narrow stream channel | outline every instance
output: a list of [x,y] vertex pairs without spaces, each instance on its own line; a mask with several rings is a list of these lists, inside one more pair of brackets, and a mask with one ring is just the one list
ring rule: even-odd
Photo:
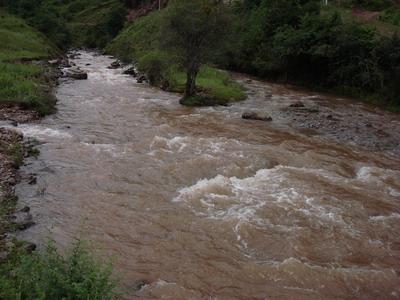
[[[30,160],[24,171],[37,174],[37,185],[20,184],[17,191],[22,203],[30,206],[37,224],[21,234],[21,238],[41,242],[51,235],[61,247],[65,247],[80,235],[91,241],[100,254],[115,260],[115,273],[121,280],[126,299],[375,299],[400,299],[400,149],[392,142],[399,141],[400,117],[372,110],[363,105],[253,80],[238,76],[248,89],[249,100],[228,107],[186,108],[178,105],[179,96],[139,83],[121,71],[107,69],[113,59],[83,51],[74,62],[89,73],[89,80],[63,82],[58,89],[58,113],[46,118],[39,123],[19,126],[25,135],[40,140],[40,158]],[[281,109],[300,99],[307,105],[318,105],[339,113],[347,123],[360,122],[367,116],[371,123],[367,127],[384,126],[385,138],[391,137],[392,146],[367,150],[361,142],[347,137],[339,127],[322,135],[311,127],[301,128],[300,120]],[[241,114],[250,109],[264,109],[273,116],[274,122],[242,121]],[[133,289],[140,279],[151,283],[138,291]],[[367,131],[361,131],[359,135],[367,140]],[[378,147],[381,140],[377,138],[374,142]]]

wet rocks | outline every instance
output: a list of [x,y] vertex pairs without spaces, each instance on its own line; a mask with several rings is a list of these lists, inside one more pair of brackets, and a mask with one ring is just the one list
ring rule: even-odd
[[298,101],[295,102],[289,105],[289,107],[294,108],[302,108],[306,106],[302,103],[304,102]]
[[64,76],[70,78],[78,80],[84,80],[88,79],[88,74],[80,69],[75,67],[73,68],[69,68],[71,69],[64,70]]
[[11,125],[17,127],[19,122],[20,123],[24,123],[30,121],[35,120],[39,118],[39,114],[36,111],[27,109],[21,109],[21,107],[15,104],[0,104],[0,120],[7,120],[11,121]]
[[24,207],[24,208],[18,211],[11,215],[11,220],[13,225],[19,230],[24,230],[34,225],[33,219],[31,214],[30,213],[30,208],[28,207]]
[[137,77],[137,73],[134,67],[131,67],[129,68],[123,72],[123,74],[128,75],[135,77]]
[[68,54],[68,58],[71,59],[76,59],[82,55],[78,52],[72,52]]
[[27,254],[31,253],[36,250],[37,246],[35,243],[31,242],[24,242],[23,248]]
[[72,63],[70,63],[68,59],[64,58],[66,59],[62,59],[59,65],[60,68],[70,68],[72,67]]
[[272,117],[264,113],[256,112],[245,112],[242,114],[242,118],[244,119],[251,120],[268,121],[272,121]]
[[106,67],[109,69],[117,69],[121,67],[121,63],[119,61],[115,61],[113,62],[112,62],[110,66]]
[[272,94],[265,94],[265,99],[270,99],[274,96]]
[[139,75],[138,75],[137,79],[137,83],[142,83],[147,82],[147,77],[145,75],[141,74]]

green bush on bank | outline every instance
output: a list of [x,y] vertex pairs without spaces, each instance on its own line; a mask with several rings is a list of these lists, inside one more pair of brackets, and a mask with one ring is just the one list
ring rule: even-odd
[[18,253],[14,253],[11,259],[0,266],[0,299],[9,300],[15,299],[38,300],[53,300],[57,299],[84,300],[102,300],[117,299],[116,288],[116,282],[110,278],[112,269],[110,265],[103,266],[94,258],[87,245],[81,241],[77,241],[65,256],[61,255],[55,246],[53,242],[50,241],[43,252],[35,252],[31,254]]

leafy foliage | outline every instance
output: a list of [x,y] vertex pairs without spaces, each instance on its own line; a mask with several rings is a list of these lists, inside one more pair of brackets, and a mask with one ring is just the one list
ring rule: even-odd
[[[332,11],[321,13],[319,3],[314,1],[286,0],[282,1],[268,0],[259,1],[246,1],[242,4],[236,6],[236,12],[240,17],[236,25],[237,31],[236,42],[231,45],[231,50],[225,54],[231,60],[223,62],[225,67],[258,75],[288,81],[296,82],[315,87],[334,90],[351,95],[365,97],[372,97],[390,105],[400,105],[400,99],[396,96],[397,86],[396,78],[400,64],[396,54],[398,50],[396,42],[398,38],[390,35],[382,37],[373,27],[343,19],[339,13]],[[391,67],[386,64],[383,56],[391,57]]]

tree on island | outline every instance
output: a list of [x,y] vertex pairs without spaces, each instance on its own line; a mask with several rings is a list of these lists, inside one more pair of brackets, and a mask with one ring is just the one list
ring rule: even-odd
[[167,49],[171,51],[177,59],[178,63],[186,72],[186,83],[184,99],[190,98],[196,96],[196,79],[202,65],[210,61],[213,55],[225,40],[230,23],[230,16],[228,7],[222,1],[212,0],[171,0],[168,5],[165,20],[163,27],[164,32],[163,37]]

